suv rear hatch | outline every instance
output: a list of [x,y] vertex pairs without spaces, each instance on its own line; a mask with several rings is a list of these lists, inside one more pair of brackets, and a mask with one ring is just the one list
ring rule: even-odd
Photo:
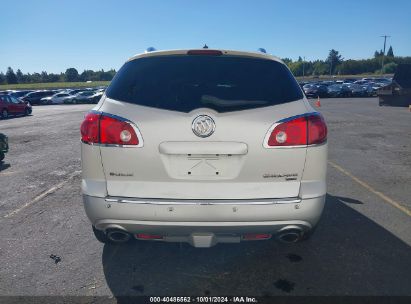
[[[107,182],[108,196],[162,199],[193,200],[294,198],[298,196],[306,155],[306,146],[266,148],[265,143],[270,127],[277,121],[307,112],[300,87],[286,66],[270,57],[263,58],[202,52],[187,54],[148,56],[129,61],[119,70],[106,92],[106,97],[99,110],[104,114],[125,119],[138,128],[139,147],[101,145],[101,156]],[[212,133],[205,137],[198,136],[193,132],[197,123],[205,128],[214,123]]]

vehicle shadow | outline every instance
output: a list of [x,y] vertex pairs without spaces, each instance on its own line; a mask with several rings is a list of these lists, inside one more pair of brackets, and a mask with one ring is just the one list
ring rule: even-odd
[[411,252],[409,246],[379,225],[343,203],[363,204],[359,200],[337,197],[328,194],[324,214],[316,231],[310,240],[295,244],[285,244],[272,241],[246,242],[235,244],[220,244],[212,248],[204,249],[194,248],[186,244],[151,242],[134,242],[124,245],[105,245],[102,257],[103,268],[107,284],[119,303],[127,302],[130,296],[151,295],[198,295],[244,295],[253,296],[286,295],[411,295],[409,284],[411,280]]
[[0,121],[12,120],[17,118],[30,117],[34,115],[32,114],[27,114],[29,115],[22,114],[18,114],[16,115],[11,115],[5,118],[1,118]]

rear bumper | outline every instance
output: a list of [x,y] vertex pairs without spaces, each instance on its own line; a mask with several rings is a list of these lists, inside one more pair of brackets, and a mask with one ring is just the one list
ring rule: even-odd
[[[115,198],[102,198],[83,195],[86,214],[94,226],[99,230],[116,229],[121,229],[133,234],[140,233],[147,233],[165,235],[164,241],[181,241],[191,235],[198,233],[210,233],[221,236],[219,242],[229,242],[237,240],[241,234],[250,233],[266,233],[275,234],[289,226],[296,226],[306,233],[315,227],[323,211],[325,196],[307,199],[292,198],[287,200],[282,200],[271,199],[247,201],[239,200],[235,201],[231,200],[207,201],[198,200],[194,201],[159,200]],[[231,236],[224,241],[224,236]]]

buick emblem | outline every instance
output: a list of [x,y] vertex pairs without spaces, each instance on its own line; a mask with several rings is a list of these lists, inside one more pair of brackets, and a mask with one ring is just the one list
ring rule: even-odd
[[210,116],[206,115],[199,115],[193,120],[192,125],[192,129],[195,135],[196,135],[200,137],[207,137],[213,134],[215,129],[215,123],[213,119]]

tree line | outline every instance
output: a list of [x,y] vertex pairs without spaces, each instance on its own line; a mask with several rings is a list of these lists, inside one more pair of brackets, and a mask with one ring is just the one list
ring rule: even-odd
[[28,73],[24,74],[19,68],[16,72],[9,66],[5,74],[0,71],[0,84],[37,83],[64,82],[74,82],[97,81],[111,81],[117,71],[113,69],[106,71],[102,70],[96,71],[88,70],[84,70],[80,75],[76,68],[69,68],[63,73],[58,74],[50,73],[43,71],[40,73]]
[[[374,58],[357,60],[350,59],[346,60],[334,49],[330,50],[328,56],[325,60],[305,61],[300,56],[297,61],[293,61],[287,57],[282,59],[288,66],[295,76],[343,75],[374,74],[382,73],[387,74],[394,73],[398,64],[406,63],[411,64],[411,57],[395,57],[392,45],[385,56],[382,50],[374,52]],[[111,81],[116,72],[114,69],[107,71],[101,70],[99,71],[85,70],[80,74],[75,68],[69,68],[63,73],[58,74],[48,73],[44,71],[40,73],[29,73],[23,74],[19,68],[16,72],[9,66],[5,74],[0,71],[0,84],[34,83],[55,82],[60,82]]]
[[373,58],[357,60],[349,59],[345,61],[339,53],[339,52],[333,49],[329,51],[328,57],[324,60],[306,61],[299,57],[297,61],[292,61],[291,59],[287,58],[282,59],[288,66],[295,76],[309,76],[332,75],[347,75],[370,74],[391,74],[395,72],[397,66],[404,63],[411,64],[411,57],[401,57],[395,56],[391,45],[385,57],[383,50],[375,51]]

